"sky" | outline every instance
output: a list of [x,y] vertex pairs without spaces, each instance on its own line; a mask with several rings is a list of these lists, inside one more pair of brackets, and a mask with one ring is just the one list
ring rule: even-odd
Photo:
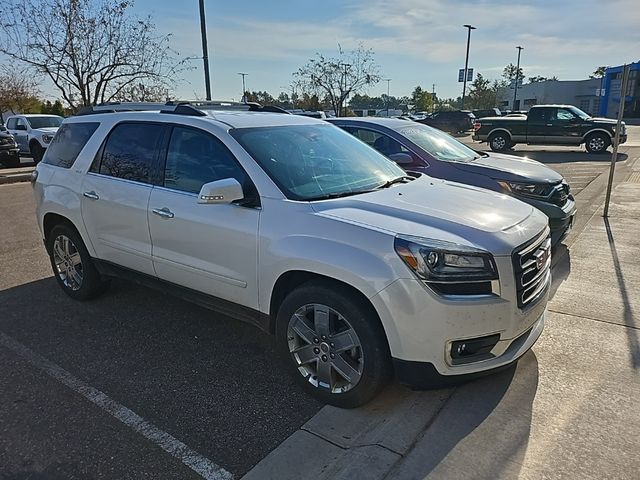
[[[640,60],[640,0],[348,0],[298,1],[286,0],[205,0],[213,99],[240,99],[242,92],[240,72],[246,72],[247,90],[266,90],[275,95],[289,88],[293,73],[317,53],[337,56],[339,43],[346,51],[355,48],[359,42],[373,49],[384,78],[390,78],[390,94],[396,96],[408,95],[417,84],[430,91],[433,84],[441,99],[461,95],[462,84],[457,82],[458,70],[464,67],[467,31],[463,24],[471,24],[476,27],[471,36],[469,67],[491,79],[499,77],[505,65],[516,62],[518,45],[523,46],[521,64],[526,77],[537,75],[556,76],[561,80],[585,79],[598,65],[615,65]],[[190,61],[194,69],[184,74],[175,93],[179,99],[204,98],[204,87],[198,4],[198,0],[136,0],[131,11],[141,16],[151,15],[159,34],[171,34],[171,46],[183,57],[201,57]],[[386,93],[387,82],[382,82],[367,91],[371,96]]]

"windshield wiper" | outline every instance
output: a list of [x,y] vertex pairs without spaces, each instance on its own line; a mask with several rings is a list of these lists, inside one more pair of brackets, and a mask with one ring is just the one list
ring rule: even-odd
[[305,198],[304,201],[315,201],[346,197],[364,193],[372,192],[374,190],[359,190],[357,191],[350,191],[342,192],[330,193],[319,195],[315,197]]
[[393,185],[398,183],[402,183],[406,181],[411,181],[415,179],[415,178],[411,176],[406,175],[404,176],[400,176],[393,179],[389,180],[375,188],[377,189],[381,189],[388,188]]

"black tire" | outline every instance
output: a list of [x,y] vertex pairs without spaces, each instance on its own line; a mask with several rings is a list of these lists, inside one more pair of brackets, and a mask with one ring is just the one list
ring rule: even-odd
[[[80,236],[75,229],[66,224],[59,224],[52,229],[47,238],[47,249],[56,281],[67,295],[76,300],[87,300],[96,297],[104,292],[109,286],[109,281],[103,279],[97,270]],[[68,250],[69,256],[54,253],[54,249],[58,249],[64,241],[65,237],[70,243]],[[74,266],[74,271],[79,275],[80,281],[75,280],[75,276],[67,273],[71,270],[65,270],[65,266],[72,264],[78,257],[80,263]],[[61,257],[65,263],[61,263]]]
[[35,142],[33,142],[30,146],[30,151],[33,158],[34,163],[37,165],[42,159],[44,155],[45,151],[45,150],[39,143]]
[[[292,374],[308,392],[322,402],[343,408],[354,408],[366,403],[377,395],[390,379],[393,372],[388,344],[380,320],[370,304],[356,294],[345,290],[344,286],[328,281],[310,281],[297,288],[286,297],[280,306],[276,322],[276,332],[278,347],[285,358]],[[302,309],[312,308],[310,316],[316,311],[310,306],[315,304],[320,309],[326,307],[334,312],[328,316],[327,324],[335,327],[340,323],[344,327],[345,323],[339,319],[342,318],[356,335],[359,346],[340,352],[331,340],[338,342],[338,333],[345,333],[344,328],[324,338],[318,338],[310,342],[304,342],[304,347],[312,347],[317,353],[315,360],[302,364],[291,351],[289,346],[303,338],[289,330],[290,322],[295,323],[294,315]],[[334,365],[340,367],[339,360],[343,365],[345,360],[355,369],[359,369],[359,376],[353,375],[357,380],[351,385],[346,378],[341,376]],[[319,371],[322,361],[330,373],[330,384],[322,385],[318,377],[306,371],[308,369]],[[346,382],[346,386],[340,386],[340,382]],[[328,355],[332,355],[333,360],[327,359]],[[333,389],[344,389],[338,393]],[[337,317],[334,313],[339,313],[342,317]],[[355,357],[358,361],[352,362]]]
[[510,137],[507,133],[503,132],[495,132],[489,137],[488,142],[491,149],[495,152],[501,152],[506,150],[510,148],[512,144]]
[[606,134],[601,132],[596,132],[589,135],[585,140],[585,146],[588,153],[595,154],[601,154],[606,152],[607,148],[611,145],[611,141],[610,136]]

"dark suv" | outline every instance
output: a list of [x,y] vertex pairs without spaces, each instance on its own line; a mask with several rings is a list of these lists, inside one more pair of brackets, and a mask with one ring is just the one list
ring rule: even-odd
[[7,167],[18,167],[20,164],[19,148],[13,136],[9,133],[4,125],[0,125],[0,163]]
[[456,111],[446,111],[436,112],[418,122],[437,128],[446,132],[453,133],[466,132],[472,130],[474,125],[475,117],[472,112],[465,110],[460,110]]
[[473,113],[476,119],[484,118],[489,117],[498,117],[502,116],[502,112],[497,108],[491,108],[489,109],[485,109],[473,110],[472,114]]

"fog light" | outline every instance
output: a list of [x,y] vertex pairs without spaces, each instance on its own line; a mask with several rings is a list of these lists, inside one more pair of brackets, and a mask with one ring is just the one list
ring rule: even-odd
[[488,336],[462,340],[452,342],[450,353],[453,365],[464,363],[468,363],[492,358],[493,356],[490,352],[498,342],[500,338],[500,334],[496,334]]

